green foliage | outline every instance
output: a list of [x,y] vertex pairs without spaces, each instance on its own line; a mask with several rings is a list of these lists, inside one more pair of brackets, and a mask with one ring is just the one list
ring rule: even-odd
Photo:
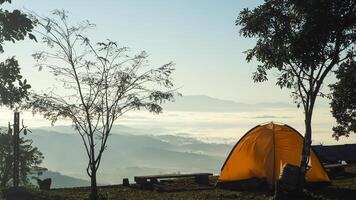
[[8,59],[7,58],[4,62],[0,62],[0,105],[12,105],[17,102],[21,102],[22,98],[27,97],[28,93],[28,89],[32,87],[28,84],[26,79],[22,80],[22,76],[20,74],[20,69],[17,60],[13,57]]
[[[0,53],[4,52],[4,49],[2,44],[6,41],[8,41],[15,42],[20,40],[24,40],[27,35],[31,39],[35,39],[34,35],[30,33],[34,27],[34,22],[28,18],[28,16],[20,11],[21,10],[15,10],[11,11],[0,9],[0,21],[1,23],[0,28],[1,32],[0,37]],[[0,4],[4,4],[4,1],[1,1]],[[10,3],[12,2],[8,1],[6,1]]]
[[333,116],[337,119],[337,126],[333,127],[334,132],[333,136],[337,139],[341,136],[348,136],[352,132],[356,133],[356,63],[354,60],[350,60],[347,62],[342,64],[336,72],[336,76],[338,81],[330,86],[332,90],[332,100],[331,104],[332,112]]
[[[20,156],[19,160],[20,172],[20,182],[22,185],[26,185],[30,184],[29,176],[37,176],[41,174],[45,169],[38,166],[41,164],[44,157],[37,147],[32,147],[32,141],[24,138],[20,138]],[[13,170],[13,147],[12,140],[13,136],[11,134],[0,132],[0,187],[10,186],[12,178]]]
[[[355,7],[355,1],[351,0],[313,0],[309,1],[295,0],[266,0],[265,3],[252,10],[246,9],[242,10],[235,24],[241,26],[240,34],[246,37],[253,37],[257,38],[256,44],[253,48],[246,51],[246,60],[249,61],[255,59],[261,63],[253,75],[253,80],[257,82],[262,82],[268,80],[268,76],[267,72],[271,70],[278,71],[276,84],[282,88],[292,88],[296,90],[293,93],[296,103],[305,103],[309,91],[318,93],[320,86],[327,73],[338,63],[342,63],[345,58],[341,58],[342,52],[354,57],[355,53],[355,49],[349,48],[356,40],[355,29],[356,16]],[[311,88],[305,88],[305,92],[300,85],[305,85],[309,86],[311,83]]]
[[[23,98],[27,97],[28,93],[27,92],[30,87],[30,85],[26,83],[26,79],[22,81],[22,78],[17,60],[13,57],[7,59],[3,62],[0,63],[0,106],[4,105],[12,107],[17,103],[19,103]],[[34,27],[35,23],[29,19],[27,15],[18,10],[8,11],[0,8],[0,53],[4,52],[3,44],[7,41],[15,42],[20,40],[24,40],[27,36],[31,39],[36,40],[35,36],[31,32]],[[0,0],[0,5],[6,2],[11,3],[11,0]]]

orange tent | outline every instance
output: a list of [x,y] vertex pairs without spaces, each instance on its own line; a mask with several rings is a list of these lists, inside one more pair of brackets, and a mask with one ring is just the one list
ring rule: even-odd
[[[269,123],[264,125],[258,125],[249,131],[239,140],[230,153],[223,166],[218,181],[218,185],[222,185],[241,181],[243,182],[250,179],[265,179],[270,185],[274,185],[280,174],[282,166],[286,163],[298,166],[300,166],[301,153],[303,144],[303,139],[302,135],[290,126],[282,124]],[[311,149],[309,162],[310,168],[306,175],[306,180],[309,182],[331,182],[328,176],[315,153]]]

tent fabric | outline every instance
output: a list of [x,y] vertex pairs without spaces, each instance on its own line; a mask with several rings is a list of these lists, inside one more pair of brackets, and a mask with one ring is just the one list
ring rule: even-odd
[[[250,179],[266,179],[269,184],[274,185],[280,174],[283,165],[287,163],[298,166],[300,166],[300,160],[303,143],[303,139],[302,135],[288,125],[271,123],[257,126],[246,133],[235,146],[230,153],[223,166],[217,183],[244,181]],[[309,162],[310,168],[306,175],[306,180],[309,182],[330,182],[330,180],[314,151],[311,149]]]

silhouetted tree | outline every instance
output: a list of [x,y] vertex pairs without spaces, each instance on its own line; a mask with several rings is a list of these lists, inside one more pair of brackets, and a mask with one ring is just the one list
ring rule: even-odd
[[334,132],[333,136],[338,140],[340,136],[344,136],[348,137],[351,132],[356,133],[356,62],[351,59],[347,61],[349,62],[342,63],[339,68],[336,72],[336,77],[338,81],[330,86],[332,91],[332,99],[331,106],[333,115],[337,121],[337,126],[333,127]]
[[[0,63],[0,106],[4,105],[12,107],[14,104],[19,103],[22,99],[28,95],[28,90],[30,87],[26,80],[27,79],[23,80],[20,71],[19,65],[17,61],[13,56]],[[31,39],[35,40],[35,36],[30,33],[34,27],[34,23],[29,19],[27,15],[18,10],[11,11],[0,9],[0,53],[3,53],[4,51],[3,43],[7,41],[15,42],[20,40],[24,40],[27,35]],[[0,5],[6,2],[11,3],[11,0],[0,0]]]
[[[19,163],[20,169],[19,167],[20,177],[20,184],[25,185],[29,185],[31,176],[35,176],[36,177],[46,170],[46,169],[39,166],[41,164],[44,157],[37,147],[32,147],[32,141],[28,139],[20,138],[19,143]],[[13,176],[13,138],[12,140],[13,135],[0,130],[0,187],[10,186]]]
[[316,99],[319,95],[324,96],[321,91],[325,77],[334,69],[351,59],[355,59],[355,41],[356,37],[355,32],[356,19],[355,0],[350,0],[266,0],[263,4],[252,10],[246,9],[240,12],[235,24],[241,26],[240,34],[246,37],[253,37],[257,38],[256,44],[253,48],[246,51],[248,61],[255,59],[262,64],[257,65],[257,71],[253,74],[253,81],[258,82],[268,81],[267,72],[271,70],[276,73],[277,77],[276,84],[282,88],[288,88],[293,89],[292,96],[297,106],[302,105],[304,110],[305,124],[304,144],[303,146],[301,164],[301,172],[304,178],[307,168],[310,151],[312,131],[312,119],[313,111]]
[[161,103],[166,100],[173,100],[174,92],[170,74],[174,70],[172,62],[156,68],[149,67],[147,59],[148,55],[145,51],[133,56],[128,55],[129,48],[124,47],[118,47],[117,43],[109,40],[94,44],[84,35],[87,29],[94,27],[89,22],[85,21],[76,26],[68,25],[66,12],[57,10],[53,12],[56,18],[45,18],[37,16],[39,26],[44,28],[38,32],[51,50],[34,53],[34,57],[38,63],[38,68],[46,68],[62,82],[64,91],[52,91],[48,93],[34,95],[26,108],[32,108],[34,112],[44,113],[44,117],[55,123],[59,118],[69,118],[82,139],[88,159],[87,173],[91,179],[91,198],[97,200],[97,171],[100,165],[103,153],[107,147],[106,145],[114,122],[124,114],[132,110],[145,109],[156,114],[162,111]]

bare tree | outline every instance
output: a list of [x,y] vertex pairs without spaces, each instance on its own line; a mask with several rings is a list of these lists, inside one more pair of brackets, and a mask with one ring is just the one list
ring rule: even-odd
[[118,47],[117,43],[110,40],[94,44],[83,34],[94,25],[86,21],[72,27],[68,24],[66,11],[53,11],[54,18],[36,16],[40,29],[36,33],[42,36],[42,41],[50,47],[48,51],[36,52],[33,56],[37,61],[39,69],[46,68],[62,83],[65,94],[56,91],[40,94],[33,94],[30,101],[26,107],[36,113],[41,113],[54,124],[59,118],[69,118],[72,122],[75,129],[81,137],[89,160],[86,171],[91,180],[91,199],[97,199],[97,173],[113,124],[124,114],[132,110],[145,109],[154,113],[162,112],[161,102],[173,100],[174,92],[171,76],[175,65],[171,62],[157,68],[151,68],[148,64],[148,55],[145,51],[133,56],[128,55],[129,49],[125,47]]

